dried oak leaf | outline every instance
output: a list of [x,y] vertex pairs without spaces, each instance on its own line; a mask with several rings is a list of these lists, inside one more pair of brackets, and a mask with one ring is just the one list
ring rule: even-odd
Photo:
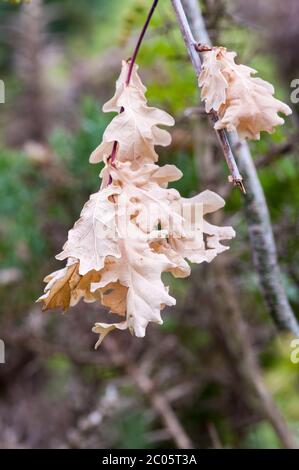
[[137,72],[138,66],[134,65],[129,86],[125,84],[129,64],[123,61],[121,74],[116,84],[116,91],[114,97],[103,106],[103,111],[108,112],[115,111],[119,113],[111,122],[105,130],[102,143],[94,150],[90,157],[90,163],[96,163],[105,160],[111,155],[114,142],[117,141],[117,161],[124,161],[129,160],[158,161],[158,156],[154,148],[155,145],[167,146],[171,141],[171,136],[167,131],[158,127],[158,125],[170,126],[174,125],[174,120],[167,112],[152,107],[148,107],[145,95],[146,88],[142,84]]
[[[132,333],[139,337],[145,336],[145,330],[149,322],[162,323],[160,312],[162,305],[175,305],[175,299],[169,295],[161,279],[161,273],[168,270],[174,265],[169,261],[165,255],[154,252],[149,245],[147,236],[141,232],[135,224],[129,223],[133,226],[130,229],[131,237],[123,237],[120,242],[122,256],[110,265],[109,271],[106,272],[105,282],[109,283],[118,280],[122,285],[128,288],[126,300],[126,319],[128,327]],[[95,289],[101,286],[101,283],[95,283],[91,289]],[[105,329],[102,323],[95,325]]]
[[106,256],[120,257],[120,253],[117,241],[115,237],[114,230],[115,226],[114,221],[115,215],[114,204],[109,199],[110,196],[116,194],[120,191],[113,187],[108,187],[90,196],[89,200],[84,206],[79,219],[74,226],[69,232],[68,239],[63,248],[63,251],[56,256],[57,259],[62,260],[68,258],[75,258],[80,261],[79,268],[79,274],[83,275],[92,270],[101,270],[104,266]]
[[70,307],[74,306],[82,299],[88,303],[97,301],[101,302],[103,306],[109,307],[111,312],[124,316],[126,311],[126,297],[128,289],[124,286],[117,282],[108,284],[104,283],[105,284],[102,288],[92,289],[92,285],[100,281],[103,271],[97,271],[93,270],[82,276],[79,273],[79,262],[76,260],[69,260],[66,267],[47,276],[44,280],[47,284],[45,288],[45,294],[40,297],[36,302],[43,302],[43,310],[61,308],[65,311]]
[[261,131],[272,133],[277,125],[282,125],[285,120],[278,115],[279,111],[288,116],[292,111],[288,105],[273,97],[274,87],[269,83],[259,78],[251,77],[257,71],[244,65],[235,63],[236,52],[227,52],[225,47],[215,47],[210,51],[204,52],[203,68],[199,78],[199,85],[201,89],[201,96],[205,103],[206,112],[213,110],[217,112],[219,119],[215,125],[215,129],[226,129],[230,131],[237,131],[240,138],[259,140]]
[[[172,203],[178,213],[184,215],[184,225],[189,229],[183,230],[181,236],[170,234],[169,241],[170,245],[179,255],[193,263],[211,262],[217,255],[229,248],[221,243],[222,240],[228,240],[235,237],[235,231],[230,227],[220,227],[210,224],[204,219],[204,215],[214,212],[225,206],[225,201],[218,195],[211,191],[207,190],[190,199],[182,198],[177,202]],[[183,210],[184,205],[188,210]]]
[[[127,296],[128,288],[118,282],[113,282],[106,285],[100,290],[101,296],[101,301],[102,305],[109,308],[111,313],[116,313],[122,316],[126,316],[126,308]],[[95,289],[95,293],[99,292]]]
[[40,297],[37,301],[43,301],[43,310],[57,308],[61,308],[65,311],[70,307],[74,306],[83,298],[85,302],[93,302],[98,299],[96,294],[90,292],[90,286],[92,282],[96,282],[100,279],[100,274],[93,270],[82,276],[79,273],[79,261],[69,259],[66,268],[58,270],[47,276],[44,280],[47,284],[45,288],[45,294]]
[[[132,165],[127,162],[118,164],[110,171],[114,182],[122,183],[122,190],[117,196],[117,204],[122,213],[117,219],[121,257],[106,264],[100,281],[92,284],[91,291],[95,291],[109,283],[118,282],[128,287],[126,318],[128,328],[137,336],[144,336],[146,327],[149,322],[162,323],[160,311],[164,305],[173,305],[175,301],[169,294],[161,280],[161,273],[167,271],[178,277],[187,277],[190,273],[190,268],[185,258],[198,263],[205,261],[210,262],[215,256],[228,248],[221,244],[221,240],[233,238],[236,232],[230,227],[217,227],[204,220],[203,216],[224,206],[223,198],[210,191],[206,191],[191,199],[181,198],[177,191],[167,189],[167,174],[171,178],[178,175],[173,168],[159,168],[153,164],[146,164],[136,170],[132,170]],[[94,331],[104,335],[118,327],[116,323],[112,325],[97,323]],[[121,329],[125,329],[125,323],[121,322]],[[147,213],[150,207],[151,218]],[[161,175],[155,180],[155,174]],[[129,217],[134,213],[134,218]]]
[[[174,121],[168,114],[146,105],[145,90],[134,66],[130,85],[126,84],[128,64],[124,62],[114,97],[104,106],[104,110],[121,112],[112,121],[105,132],[102,143],[91,156],[91,162],[106,161],[101,174],[103,180],[101,190],[92,195],[83,208],[80,218],[69,232],[67,241],[57,259],[67,259],[67,266],[44,279],[47,283],[44,295],[38,300],[44,302],[44,309],[58,307],[66,309],[82,299],[86,302],[98,301],[123,319],[120,323],[97,323],[92,330],[100,335],[97,346],[109,332],[115,329],[128,329],[137,336],[143,337],[149,322],[162,323],[161,310],[166,306],[175,305],[175,299],[169,293],[161,278],[163,272],[170,272],[177,277],[187,277],[190,273],[189,262],[208,262],[228,247],[221,244],[222,240],[232,238],[235,234],[231,227],[215,227],[204,219],[205,215],[224,206],[224,200],[214,193],[206,191],[190,199],[182,198],[177,190],[168,187],[168,183],[179,179],[183,174],[173,165],[158,166],[153,163],[158,157],[153,146],[166,145],[170,142],[170,134],[158,128],[158,124],[172,125]],[[117,144],[116,158],[112,163],[109,158],[115,140]],[[222,101],[221,94],[216,100]]]

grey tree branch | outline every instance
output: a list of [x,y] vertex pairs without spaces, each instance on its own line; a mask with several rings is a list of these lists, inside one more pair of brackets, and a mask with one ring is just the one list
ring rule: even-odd
[[275,322],[279,328],[291,331],[295,336],[299,337],[299,325],[290,305],[282,283],[280,267],[278,263],[276,247],[271,224],[269,212],[263,189],[259,180],[256,169],[247,144],[238,142],[234,139],[238,149],[237,151],[238,159],[246,180],[247,193],[245,199],[245,214],[247,222],[254,264],[258,273],[263,293],[266,303]]
[[[232,269],[232,257],[223,255],[217,258],[208,269],[213,277],[202,285],[206,267],[197,268],[199,276],[195,276],[193,280],[193,296],[197,294],[199,286],[211,300],[205,314],[210,322],[210,327],[214,334],[214,338],[227,361],[231,374],[230,380],[235,380],[240,387],[239,394],[246,398],[246,403],[255,415],[257,411],[269,422],[284,448],[298,448],[298,444],[293,433],[272,397],[264,382],[261,368],[260,368],[251,336],[251,332],[243,319],[239,296],[236,291],[236,285],[232,281],[234,277]],[[201,120],[193,123],[196,127],[194,134],[195,149],[200,145],[201,154],[203,142],[205,151],[198,163],[202,170],[200,174],[201,181],[206,184],[219,178],[219,169],[217,165],[213,165],[213,143],[205,130],[208,124]],[[212,216],[211,222],[217,225],[223,225],[224,213],[218,212]],[[211,436],[212,441],[218,447],[222,444]],[[219,295],[213,295],[216,288]],[[202,139],[202,134],[207,137]],[[218,315],[213,315],[216,310]]]
[[[245,214],[248,226],[249,236],[255,268],[258,273],[264,298],[274,321],[279,328],[290,331],[299,338],[299,325],[287,298],[282,282],[280,268],[278,262],[276,248],[268,208],[263,190],[257,174],[249,148],[246,142],[240,142],[237,133],[230,133],[230,141],[236,154],[238,164],[245,179],[245,184],[247,192],[245,196]],[[197,75],[200,69],[201,61],[194,48],[195,41],[207,44],[211,44],[200,9],[198,0],[183,0],[184,7],[191,26],[190,27],[180,0],[172,0],[173,5],[183,37]]]
[[219,258],[213,268],[216,274],[217,283],[222,294],[221,298],[225,300],[227,310],[225,318],[215,318],[223,333],[224,340],[231,358],[231,362],[237,370],[238,374],[244,385],[249,397],[254,394],[257,399],[262,413],[272,426],[283,446],[288,449],[298,449],[298,444],[292,432],[280,411],[277,407],[270,393],[265,385],[259,365],[252,345],[247,327],[242,318],[239,302],[233,285],[229,280],[229,273],[225,265],[223,258]]
[[190,439],[173,410],[166,395],[156,389],[155,385],[152,379],[142,371],[140,367],[137,367],[129,361],[128,357],[122,354],[117,345],[111,338],[107,338],[103,344],[104,348],[109,352],[114,363],[123,368],[137,386],[142,393],[147,398],[153,409],[161,419],[165,426],[169,434],[175,443],[177,448],[182,449],[192,449],[194,447]]
[[[199,54],[196,49],[197,43],[194,38],[180,0],[171,0],[178,20],[178,23],[187,49],[194,68],[197,76],[200,74],[201,68],[201,59]],[[229,181],[240,188],[245,194],[245,190],[242,181],[243,179],[240,173],[232,151],[228,140],[224,130],[216,130],[217,137],[231,174],[230,173]],[[213,127],[218,118],[215,113],[211,113],[211,120],[213,124]],[[202,28],[201,23],[201,18],[197,16],[198,27]]]

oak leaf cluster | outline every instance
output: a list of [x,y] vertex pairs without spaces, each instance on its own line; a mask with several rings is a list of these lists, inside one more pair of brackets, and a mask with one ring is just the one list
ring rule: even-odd
[[[161,277],[164,272],[170,272],[176,277],[187,277],[190,273],[190,263],[211,262],[214,257],[228,248],[222,241],[236,236],[232,227],[218,227],[205,220],[205,216],[223,207],[224,200],[215,193],[207,190],[189,199],[181,197],[177,190],[168,188],[168,184],[181,178],[182,172],[173,165],[158,166],[155,145],[167,146],[171,143],[170,133],[158,126],[170,126],[174,124],[173,118],[164,111],[148,106],[145,96],[146,89],[139,78],[137,64],[133,68],[130,84],[126,84],[129,62],[123,62],[120,76],[116,83],[115,95],[102,107],[105,112],[117,112],[104,133],[102,141],[89,158],[92,163],[105,162],[101,173],[102,185],[99,191],[92,195],[83,208],[79,219],[70,231],[62,252],[55,257],[60,260],[66,260],[66,266],[44,278],[47,283],[44,294],[38,300],[43,302],[44,309],[60,307],[65,310],[82,300],[86,302],[99,302],[119,317],[119,321],[108,323],[98,322],[92,330],[99,335],[98,345],[109,332],[115,329],[123,330],[128,328],[135,336],[143,337],[149,322],[162,323],[161,310],[166,306],[175,305],[175,298],[170,294]],[[115,159],[110,158],[116,145]]]

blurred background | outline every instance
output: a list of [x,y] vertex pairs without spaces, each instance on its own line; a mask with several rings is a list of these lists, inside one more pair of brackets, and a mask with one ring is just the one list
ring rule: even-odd
[[[62,316],[58,311],[42,312],[35,299],[42,294],[44,276],[64,265],[55,259],[89,195],[98,189],[100,165],[90,165],[88,159],[112,116],[101,112],[101,105],[112,96],[122,59],[131,55],[151,2],[147,0],[64,0],[33,0],[29,3],[0,2],[0,78],[5,82],[5,103],[0,104],[0,337],[5,341],[6,363],[0,365],[0,448],[167,448],[195,446],[201,448],[281,448],[299,435],[299,365],[291,362],[290,335],[278,333],[263,300],[258,279],[253,267],[241,192],[228,186],[226,165],[200,106],[195,78],[169,0],[160,0],[137,60],[150,104],[168,110],[176,119],[171,147],[160,149],[160,164],[174,163],[183,171],[184,177],[174,185],[185,197],[207,188],[214,190],[227,200],[225,211],[218,215],[217,224],[233,225],[238,235],[230,244],[231,249],[209,265],[194,266],[191,277],[183,280],[166,278],[171,291],[177,299],[177,306],[163,311],[164,325],[151,324],[144,339],[132,338],[128,332],[112,332],[97,352],[93,348],[97,338],[90,328],[106,315],[99,305],[81,303]],[[257,69],[261,77],[274,84],[277,98],[290,102],[290,82],[299,76],[299,3],[295,0],[265,2],[261,0],[202,0],[201,5],[213,42],[238,52],[240,61]],[[269,206],[286,292],[295,312],[299,313],[299,229],[298,106],[292,104],[294,115],[272,135],[262,135],[261,141],[250,144]]]

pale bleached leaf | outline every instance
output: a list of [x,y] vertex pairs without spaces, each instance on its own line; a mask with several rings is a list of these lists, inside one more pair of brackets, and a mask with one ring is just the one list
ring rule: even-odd
[[[232,228],[214,226],[205,220],[206,215],[223,207],[225,201],[213,192],[206,191],[190,199],[182,198],[176,189],[168,188],[168,184],[181,178],[182,174],[174,165],[158,166],[154,164],[158,157],[155,151],[155,145],[169,145],[171,135],[157,125],[173,125],[173,119],[163,111],[147,106],[144,87],[137,73],[137,66],[133,67],[131,82],[127,84],[129,62],[124,62],[113,98],[104,105],[104,111],[114,111],[119,113],[105,131],[101,145],[93,153],[90,160],[94,163],[103,160],[105,165],[101,173],[102,183],[100,191],[92,195],[83,208],[80,218],[69,232],[67,241],[57,259],[67,259],[67,266],[44,279],[47,283],[44,295],[38,300],[43,302],[45,308],[61,307],[65,309],[76,304],[81,298],[86,302],[98,301],[112,313],[119,315],[124,320],[119,323],[96,323],[92,331],[99,334],[98,346],[106,335],[114,329],[124,330],[128,328],[132,334],[143,338],[149,322],[162,324],[161,311],[166,305],[174,305],[175,301],[162,281],[162,272],[169,272],[178,277],[187,277],[190,273],[189,261],[198,263],[209,261],[227,248],[221,241],[232,238],[235,234]],[[217,62],[214,68],[215,75],[211,83],[218,83],[219,89],[210,97],[206,87],[207,107],[214,99],[220,112],[223,102],[223,96],[227,97],[228,79],[222,76],[222,69]],[[114,142],[117,142],[115,159],[110,158]]]
[[[109,266],[110,271],[106,276],[106,281],[115,282],[116,278],[123,286],[128,287],[126,316],[129,328],[136,336],[143,337],[145,333],[146,326],[151,322],[162,323],[160,312],[162,305],[175,305],[175,299],[169,295],[161,279],[162,272],[167,270],[172,267],[172,264],[165,255],[154,252],[150,247],[146,236],[133,224],[131,224],[131,237],[123,237],[120,241],[121,253],[121,257]],[[97,286],[93,284],[93,289]]]
[[185,224],[182,232],[182,236],[174,236],[170,235],[169,242],[171,246],[179,255],[193,263],[211,262],[218,254],[230,248],[222,244],[221,241],[230,239],[235,237],[235,231],[230,227],[220,227],[210,224],[204,219],[204,215],[215,211],[224,206],[224,200],[218,195],[211,191],[207,190],[190,199],[182,198],[179,202],[174,204],[176,211],[184,216]]
[[219,119],[215,125],[215,129],[225,129],[238,132],[240,138],[259,139],[261,130],[272,133],[277,125],[282,125],[285,121],[277,113],[288,115],[292,112],[289,106],[274,97],[274,87],[269,83],[259,78],[252,77],[257,71],[244,65],[235,63],[236,52],[227,52],[225,47],[213,47],[211,51],[204,52],[204,58],[202,71],[199,77],[199,84],[201,88],[201,96],[204,101],[207,113],[213,110],[217,112]]
[[56,256],[57,259],[62,260],[71,257],[78,259],[80,261],[79,270],[79,274],[83,275],[92,270],[101,270],[104,266],[106,256],[120,257],[120,252],[114,231],[115,227],[115,206],[108,198],[120,191],[116,188],[108,187],[90,196],[89,200],[84,206],[79,219],[74,226],[69,232],[68,239],[63,248],[63,251]]
[[217,48],[213,48],[210,52],[203,55],[204,59],[203,58],[202,70],[198,78],[199,85],[201,88],[201,97],[204,102],[205,100],[205,109],[208,114],[211,110],[218,111],[220,106],[226,102],[226,92],[228,85],[228,83],[223,73],[224,64],[221,59],[222,55]]
[[92,329],[93,332],[99,334],[99,339],[95,345],[95,349],[97,349],[100,345],[106,336],[112,331],[116,329],[123,330],[127,329],[128,327],[127,321],[123,321],[125,322],[113,323],[109,323],[111,324],[105,323],[96,323]]
[[146,88],[142,84],[137,72],[138,67],[134,65],[129,86],[125,84],[128,68],[128,64],[123,62],[121,74],[117,82],[115,96],[103,106],[103,111],[116,111],[120,113],[111,121],[104,133],[102,142],[91,155],[90,162],[95,163],[105,160],[111,155],[113,146],[115,141],[117,142],[117,161],[124,161],[131,160],[136,161],[141,160],[145,162],[156,161],[158,157],[154,147],[156,145],[166,146],[170,144],[171,140],[170,134],[165,130],[158,127],[159,125],[170,126],[174,125],[174,120],[167,112],[152,107],[148,107],[145,95]]

